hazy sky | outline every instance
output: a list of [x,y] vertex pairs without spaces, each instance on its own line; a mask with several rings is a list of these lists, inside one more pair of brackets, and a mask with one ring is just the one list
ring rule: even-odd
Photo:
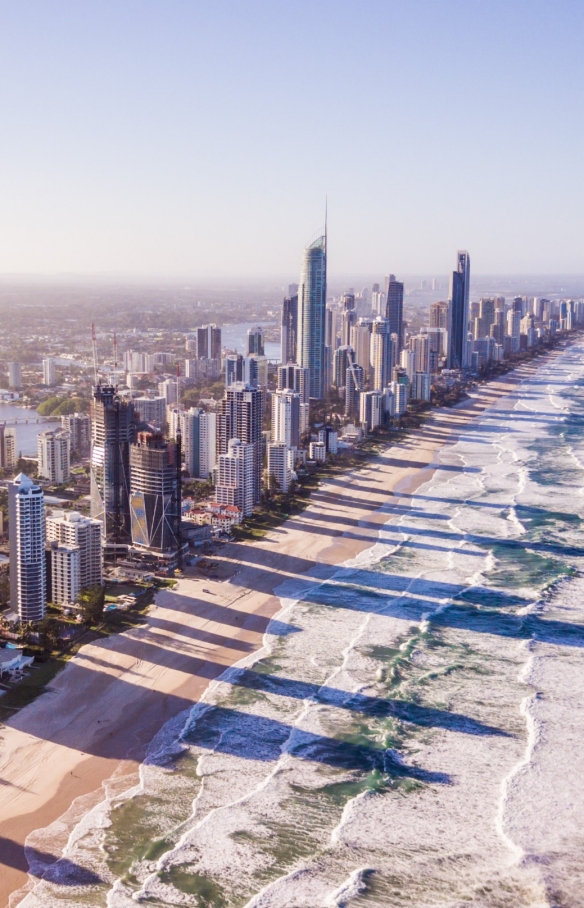
[[475,272],[583,272],[584,0],[200,0],[0,0],[0,272],[121,272],[145,275],[286,275],[298,272],[302,248],[323,222],[325,193],[329,199],[329,268],[336,273],[445,273],[453,267],[456,248],[469,248]]

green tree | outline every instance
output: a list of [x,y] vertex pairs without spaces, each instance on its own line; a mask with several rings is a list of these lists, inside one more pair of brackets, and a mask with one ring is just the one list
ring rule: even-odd
[[99,623],[103,617],[105,601],[105,591],[103,587],[93,586],[82,590],[79,599],[83,620],[86,625],[93,625]]
[[10,584],[8,571],[4,573],[0,574],[0,606],[5,606],[9,603],[10,597]]
[[41,645],[45,652],[51,652],[57,647],[60,637],[60,626],[58,621],[52,617],[46,617],[38,624],[38,629],[40,633]]

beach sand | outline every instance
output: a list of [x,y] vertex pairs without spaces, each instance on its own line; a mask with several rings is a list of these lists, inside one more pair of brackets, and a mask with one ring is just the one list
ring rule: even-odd
[[[28,866],[23,846],[28,834],[61,818],[76,798],[94,793],[95,802],[102,796],[102,784],[115,774],[135,772],[150,741],[163,724],[201,697],[210,680],[219,676],[224,669],[260,647],[270,618],[279,610],[279,600],[272,593],[286,576],[325,577],[332,568],[375,544],[378,528],[388,517],[379,510],[393,493],[407,494],[429,479],[438,449],[455,438],[469,420],[512,390],[514,385],[541,364],[541,360],[521,367],[498,381],[481,387],[456,408],[432,411],[422,428],[398,443],[386,447],[375,460],[366,462],[362,468],[327,480],[313,494],[307,510],[271,531],[259,542],[218,545],[219,580],[182,578],[174,589],[159,592],[143,626],[83,647],[51,684],[50,689],[0,729],[0,906],[8,905],[9,897],[26,884]],[[11,907],[20,901],[20,894],[9,899]]]

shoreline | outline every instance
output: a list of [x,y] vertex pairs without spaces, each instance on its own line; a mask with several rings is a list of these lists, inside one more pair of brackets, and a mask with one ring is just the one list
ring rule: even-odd
[[384,444],[379,453],[340,477],[326,478],[312,494],[304,512],[269,530],[262,540],[223,545],[213,560],[219,563],[220,580],[181,579],[175,589],[159,592],[143,626],[83,647],[51,684],[50,689],[3,726],[0,756],[0,905],[6,905],[11,893],[21,892],[10,904],[15,906],[23,896],[27,865],[23,845],[28,834],[61,818],[77,797],[95,795],[96,802],[103,795],[102,784],[115,774],[136,772],[149,743],[165,722],[199,700],[209,683],[228,667],[260,649],[269,621],[282,607],[274,592],[286,575],[318,582],[337,566],[376,544],[379,528],[388,519],[383,507],[393,495],[411,493],[431,477],[441,447],[453,443],[470,420],[513,391],[514,387],[552,357],[562,354],[562,348],[521,365],[501,378],[479,387],[455,407],[433,409],[419,429],[412,430],[402,442]]

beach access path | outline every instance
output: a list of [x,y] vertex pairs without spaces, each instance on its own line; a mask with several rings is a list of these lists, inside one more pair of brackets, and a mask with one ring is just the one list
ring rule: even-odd
[[[123,633],[85,645],[52,682],[48,690],[0,729],[0,906],[15,906],[24,895],[29,874],[23,844],[33,830],[48,826],[69,811],[75,799],[83,798],[84,811],[104,797],[103,784],[111,778],[136,773],[150,741],[166,722],[199,700],[212,678],[262,646],[263,634],[281,604],[273,592],[286,577],[325,578],[333,568],[375,544],[379,527],[389,516],[380,509],[394,493],[409,493],[430,478],[438,449],[453,441],[471,419],[511,391],[516,384],[544,362],[543,358],[523,365],[497,381],[481,386],[455,408],[431,410],[422,427],[395,444],[390,444],[360,468],[321,482],[305,511],[273,529],[261,541],[220,545],[212,560],[219,562],[219,580],[182,578],[173,590],[160,590],[144,624]],[[62,846],[66,844],[68,829],[65,823],[61,831]],[[61,856],[42,854],[45,862]]]

